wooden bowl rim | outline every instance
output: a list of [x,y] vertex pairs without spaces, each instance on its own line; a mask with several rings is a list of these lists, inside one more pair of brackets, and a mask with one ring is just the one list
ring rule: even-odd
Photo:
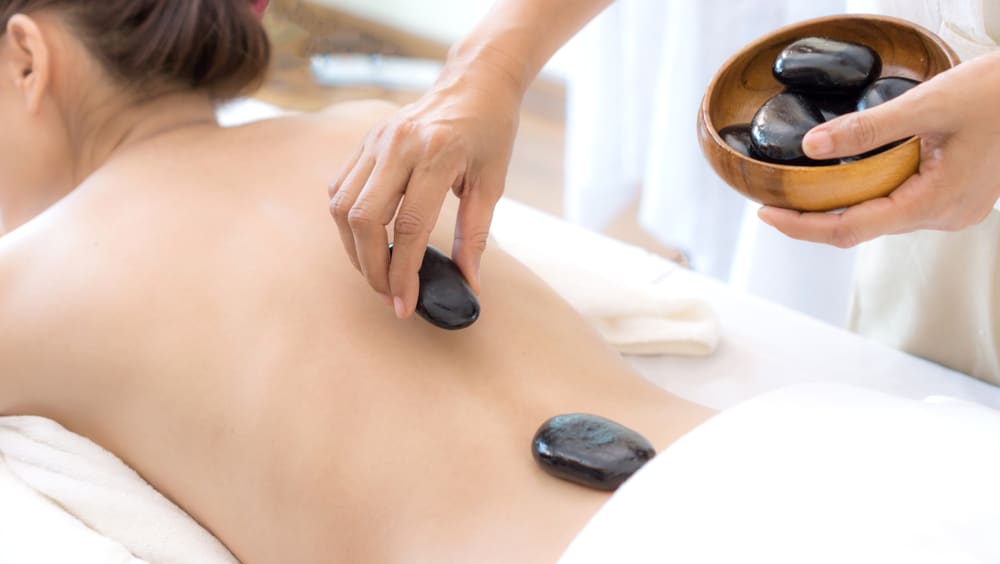
[[[784,26],[761,37],[736,52],[717,70],[710,83],[701,104],[701,117],[714,143],[730,154],[741,160],[758,165],[772,167],[777,170],[827,170],[837,167],[849,167],[869,160],[863,159],[849,163],[841,163],[825,166],[784,165],[750,158],[732,148],[722,138],[712,120],[709,110],[709,103],[723,74],[732,66],[737,59],[761,47],[777,36],[802,27],[847,20],[862,20],[895,25],[912,30],[930,40],[947,58],[952,68],[962,61],[952,48],[939,36],[925,27],[904,19],[888,16],[869,14],[851,14],[826,16],[802,21]],[[919,136],[914,136],[905,142],[876,156],[893,152],[920,141]]]

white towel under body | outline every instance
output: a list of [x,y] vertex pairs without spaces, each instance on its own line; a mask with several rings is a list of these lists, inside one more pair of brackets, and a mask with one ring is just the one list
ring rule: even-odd
[[[0,417],[0,543],[0,563],[24,564],[83,563],[123,563],[136,561],[136,557],[157,564],[236,564],[236,560],[220,542],[183,511],[159,493],[119,459],[93,442],[70,432],[52,421],[35,417]],[[73,558],[60,558],[59,554],[70,554]]]

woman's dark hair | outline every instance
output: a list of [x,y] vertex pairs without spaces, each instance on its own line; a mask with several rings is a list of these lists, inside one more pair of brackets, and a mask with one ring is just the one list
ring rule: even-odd
[[259,85],[265,76],[270,58],[270,44],[264,29],[254,12],[254,0],[0,0],[0,34],[4,33],[8,21],[14,14],[50,10],[64,15],[81,40],[103,64],[109,73],[128,87],[145,96],[155,95],[179,88],[202,89],[219,99],[232,98]]

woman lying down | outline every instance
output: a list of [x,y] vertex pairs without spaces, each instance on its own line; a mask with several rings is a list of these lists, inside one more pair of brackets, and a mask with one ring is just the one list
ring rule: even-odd
[[[248,564],[290,562],[555,562],[703,561],[1000,562],[1000,417],[984,408],[954,404],[929,405],[839,388],[793,390],[765,396],[719,416],[644,382],[544,285],[506,254],[492,250],[485,259],[481,320],[467,331],[445,332],[417,319],[400,323],[351,268],[327,211],[328,164],[349,159],[359,137],[390,108],[371,103],[336,107],[321,115],[274,120],[229,130],[216,127],[212,105],[259,82],[267,62],[267,39],[245,0],[1,0],[4,31],[0,48],[0,206],[8,233],[0,239],[0,413],[47,416],[115,452]],[[549,476],[532,459],[530,446],[537,427],[555,414],[598,414],[641,432],[661,453],[613,496]],[[432,233],[432,243],[442,247],[452,237],[447,224]]]

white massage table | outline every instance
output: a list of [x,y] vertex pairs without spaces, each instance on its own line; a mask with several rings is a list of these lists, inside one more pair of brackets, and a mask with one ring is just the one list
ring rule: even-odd
[[816,382],[841,382],[915,399],[931,396],[949,396],[1000,408],[1000,388],[889,348],[785,308],[736,291],[715,280],[683,268],[663,258],[581,228],[512,201],[503,200],[498,207],[493,232],[501,247],[511,239],[529,238],[534,246],[549,247],[551,255],[571,253],[610,277],[646,281],[684,295],[700,297],[710,303],[722,323],[722,340],[716,352],[708,357],[631,357],[632,364],[645,376],[662,387],[685,398],[721,410],[760,394],[793,384]]
[[[783,308],[737,292],[716,281],[684,269],[658,256],[569,224],[515,202],[504,200],[498,205],[493,232],[498,245],[515,252],[519,245],[533,247],[535,255],[558,257],[584,263],[607,278],[650,284],[671,295],[698,297],[709,303],[720,319],[723,334],[715,354],[705,357],[629,357],[634,366],[651,381],[685,398],[715,408],[727,408],[762,393],[794,384],[813,382],[848,383],[914,399],[944,395],[1000,408],[1000,389],[939,366],[887,348]],[[94,558],[73,557],[74,562],[133,562],[131,554],[157,554],[146,558],[155,562],[233,562],[223,547],[172,506],[165,507],[155,492],[135,477],[125,487],[108,477],[127,470],[116,461],[101,459],[98,447],[78,441],[68,450],[61,446],[57,454],[87,479],[47,469],[48,459],[14,461],[0,449],[0,562],[18,548],[36,557],[15,562],[63,561],[53,550],[86,550]],[[5,420],[0,417],[0,447],[26,441],[41,445],[61,431],[44,422],[25,425],[38,436],[25,433],[21,423],[4,439]],[[231,124],[278,115],[279,109],[249,101],[228,111],[225,121]],[[143,515],[150,524],[148,530],[133,525],[132,515]],[[99,524],[79,514],[88,512],[103,519]],[[112,534],[103,529],[126,530],[125,534]],[[191,559],[196,544],[200,557]],[[30,473],[38,480],[33,483],[25,477]],[[23,451],[32,452],[35,446],[29,445]]]

